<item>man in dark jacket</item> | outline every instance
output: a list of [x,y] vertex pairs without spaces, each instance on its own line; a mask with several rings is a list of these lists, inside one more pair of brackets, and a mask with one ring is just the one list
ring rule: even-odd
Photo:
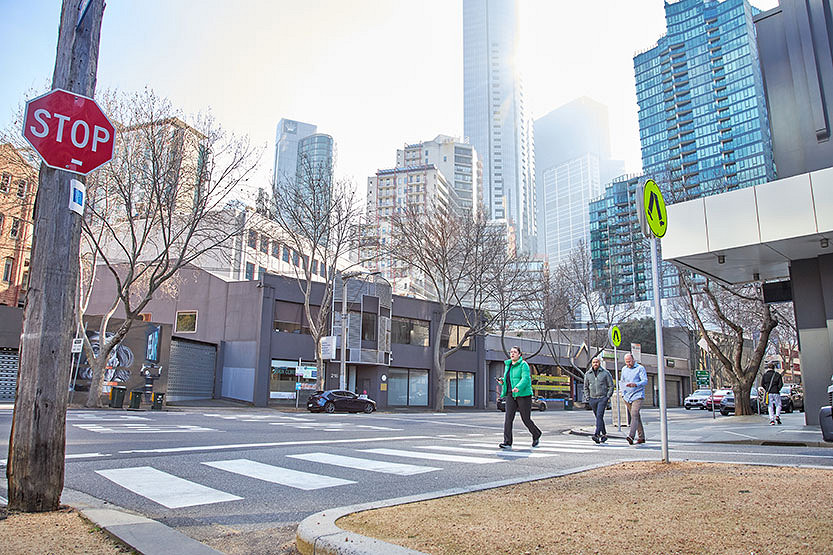
[[608,401],[614,392],[613,378],[607,370],[601,367],[601,362],[599,358],[594,358],[591,363],[591,369],[586,372],[584,378],[584,396],[588,401],[593,412],[596,418],[596,427],[594,435],[592,437],[593,441],[598,444],[607,441],[606,427],[604,421],[604,415]]
[[763,390],[767,405],[770,421],[770,425],[781,424],[780,414],[781,412],[781,403],[780,392],[783,385],[781,374],[776,370],[774,362],[767,365],[768,370],[763,375],[760,381],[760,386]]

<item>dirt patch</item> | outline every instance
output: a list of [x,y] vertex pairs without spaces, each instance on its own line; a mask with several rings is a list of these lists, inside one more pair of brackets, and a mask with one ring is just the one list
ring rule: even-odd
[[53,512],[39,513],[7,513],[4,506],[0,511],[0,555],[46,555],[69,554],[107,555],[120,554],[136,554],[134,550],[118,542],[72,509],[66,508]]
[[431,554],[540,553],[829,553],[833,544],[833,521],[828,514],[833,503],[833,470],[698,463],[639,463],[625,463],[574,475],[354,514],[338,520],[339,527]]
[[227,555],[300,555],[295,543],[296,525],[253,531],[239,531],[227,528],[221,535],[201,540],[206,544]]

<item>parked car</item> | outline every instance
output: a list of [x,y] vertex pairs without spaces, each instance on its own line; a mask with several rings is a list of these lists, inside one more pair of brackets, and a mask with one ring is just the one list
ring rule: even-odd
[[684,400],[684,406],[686,410],[690,410],[692,408],[699,408],[702,410],[706,408],[706,401],[711,394],[711,390],[705,389],[699,389],[695,391]]
[[[732,392],[722,398],[719,406],[719,410],[722,415],[726,416],[730,413],[735,413],[735,402],[734,393]],[[767,409],[766,405],[762,403],[760,409],[758,405],[758,391],[754,389],[750,393],[750,406],[753,413],[758,414],[767,414]],[[794,408],[793,402],[788,395],[782,394],[781,397],[782,412],[793,412]],[[803,406],[803,397],[802,399],[802,408]]]
[[354,413],[360,412],[371,413],[376,410],[376,402],[370,399],[345,390],[329,390],[327,391],[317,391],[309,397],[307,404],[307,409],[311,412],[322,412],[332,413],[336,411],[344,411]]
[[[547,405],[544,399],[539,397],[532,397],[532,409],[542,411],[542,412],[547,410]],[[505,412],[505,398],[500,396],[497,400],[497,409],[502,412]]]
[[726,395],[734,394],[732,389],[716,389],[711,396],[706,398],[705,403],[705,408],[708,410],[712,410],[712,403],[714,403],[714,409],[719,411],[720,403]]
[[[780,393],[782,400],[782,410],[786,412],[790,413],[797,409],[801,412],[804,412],[804,404],[803,389],[801,385],[797,384],[785,384],[781,389]],[[785,407],[784,400],[786,397],[788,401]]]

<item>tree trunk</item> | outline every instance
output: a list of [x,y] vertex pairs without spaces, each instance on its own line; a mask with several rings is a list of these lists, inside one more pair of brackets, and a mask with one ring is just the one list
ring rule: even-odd
[[109,352],[104,356],[100,350],[98,357],[90,357],[88,352],[87,360],[90,365],[91,372],[90,387],[85,405],[88,408],[97,408],[101,406],[101,398],[107,362],[109,358]]
[[746,415],[757,414],[751,409],[750,396],[751,389],[754,382],[754,375],[751,380],[749,379],[740,380],[734,385],[733,389],[735,397],[735,415],[739,416]]
[[444,311],[440,316],[433,340],[432,350],[431,391],[433,399],[432,408],[435,412],[440,412],[444,410],[445,357],[443,356],[441,343],[442,337],[442,331],[444,327],[446,319],[446,314]]
[[[78,285],[81,218],[67,209],[72,174],[42,165],[39,176],[30,272],[30,283],[24,311],[24,329],[21,342],[17,392],[10,439],[7,470],[9,509],[27,512],[51,511],[58,508],[64,480],[65,422],[71,364],[70,346],[76,323],[76,292]],[[104,0],[92,0],[81,26],[76,29],[80,0],[63,1],[52,86],[92,97],[95,89],[100,31]]]

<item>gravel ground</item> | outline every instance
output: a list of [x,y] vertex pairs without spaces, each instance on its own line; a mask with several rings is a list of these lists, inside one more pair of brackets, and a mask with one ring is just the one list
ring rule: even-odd
[[829,518],[833,501],[833,470],[720,464],[639,462],[620,464],[570,476],[349,515],[337,522],[343,528],[431,554],[554,553],[709,553],[782,554],[833,553],[833,519]]
[[66,508],[53,512],[39,513],[6,513],[4,506],[0,511],[0,555],[47,555],[70,554],[106,555],[123,554],[135,554],[135,551],[111,538],[107,533],[99,529],[72,509]]

